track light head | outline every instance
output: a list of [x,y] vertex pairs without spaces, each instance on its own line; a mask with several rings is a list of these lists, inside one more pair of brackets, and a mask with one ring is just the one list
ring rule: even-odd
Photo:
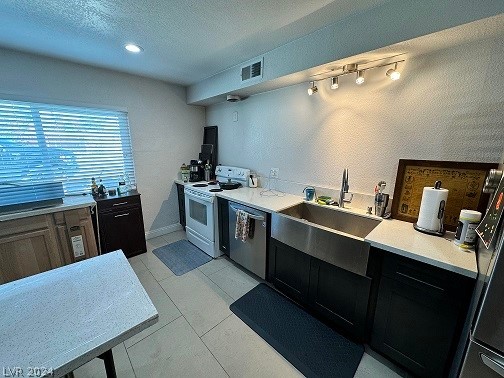
[[394,68],[393,69],[389,69],[386,73],[387,76],[391,78],[390,79],[394,81],[399,79],[401,75],[401,74],[397,69],[397,63],[396,63]]
[[360,85],[364,83],[365,79],[364,78],[364,72],[362,70],[358,70],[360,71],[357,71],[356,82],[356,84]]
[[316,85],[315,86],[315,82],[311,82],[311,86],[308,90],[308,95],[313,95],[313,94],[318,92],[318,89]]
[[331,80],[331,86],[330,86],[332,90],[338,89],[339,87],[339,82],[338,77],[332,77]]

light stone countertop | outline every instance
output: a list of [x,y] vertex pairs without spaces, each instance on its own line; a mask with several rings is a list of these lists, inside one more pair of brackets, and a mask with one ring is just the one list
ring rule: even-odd
[[28,376],[28,367],[54,368],[54,376],[58,377],[70,372],[158,321],[158,313],[121,250],[116,251],[5,284],[0,286],[0,366],[12,368],[19,367],[23,368],[24,376]]
[[476,278],[478,273],[475,251],[468,251],[461,249],[453,243],[454,233],[448,233],[443,237],[428,235],[415,230],[412,223],[405,222],[398,220],[391,219],[384,220],[365,238],[372,246],[409,258],[472,278]]
[[250,188],[246,187],[233,190],[228,190],[217,193],[217,196],[232,201],[237,202],[244,205],[248,205],[259,210],[271,213],[272,212],[278,212],[287,208],[303,202],[303,197],[285,193],[276,192],[268,192],[261,194],[266,189],[262,188]]
[[11,212],[11,213],[0,214],[0,222],[5,221],[22,218],[52,213],[61,211],[65,211],[75,209],[86,207],[94,207],[96,204],[92,196],[88,195],[84,196],[80,195],[78,196],[68,196],[63,198],[63,204],[31,210]]
[[[475,253],[463,250],[453,244],[453,233],[447,233],[445,237],[441,237],[424,234],[414,230],[412,223],[389,219],[385,219],[364,239],[373,246],[383,250],[450,271],[475,279],[478,273]],[[218,192],[217,196],[268,212],[278,212],[303,202],[303,197],[285,193],[284,197],[276,196],[260,196],[261,191],[265,188],[246,188]],[[334,208],[335,211],[343,211],[375,218],[377,217],[367,215],[364,209],[352,208],[350,203],[345,209]],[[180,180],[174,180],[180,184],[187,184]]]

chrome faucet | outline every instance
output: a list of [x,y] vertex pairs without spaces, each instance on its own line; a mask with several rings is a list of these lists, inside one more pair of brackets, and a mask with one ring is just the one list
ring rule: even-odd
[[349,203],[351,202],[353,198],[353,194],[352,193],[350,199],[345,199],[345,193],[348,193],[349,188],[348,177],[348,170],[346,167],[343,172],[342,182],[341,189],[339,195],[339,200],[338,204],[340,208],[344,208],[344,204],[345,202]]

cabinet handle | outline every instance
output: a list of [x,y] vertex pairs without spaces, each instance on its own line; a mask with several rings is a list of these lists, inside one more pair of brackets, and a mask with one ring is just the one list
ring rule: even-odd
[[115,215],[115,218],[126,216],[130,215],[128,214],[130,213],[123,213],[125,214]]
[[504,377],[504,365],[501,364],[486,355],[482,353],[481,352],[480,357],[484,364],[487,366],[499,375]]
[[129,203],[126,201],[124,202],[122,202],[113,204],[113,206],[117,206],[127,204]]
[[441,291],[446,291],[442,288],[437,286],[421,280],[410,276],[401,272],[396,271],[396,274],[400,275],[407,278],[415,281],[429,286],[433,288],[437,289]]

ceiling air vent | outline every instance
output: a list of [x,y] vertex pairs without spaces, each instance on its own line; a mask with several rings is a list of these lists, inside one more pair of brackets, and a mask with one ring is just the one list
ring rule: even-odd
[[259,60],[241,67],[241,80],[242,82],[254,79],[261,79],[263,74],[263,59]]

